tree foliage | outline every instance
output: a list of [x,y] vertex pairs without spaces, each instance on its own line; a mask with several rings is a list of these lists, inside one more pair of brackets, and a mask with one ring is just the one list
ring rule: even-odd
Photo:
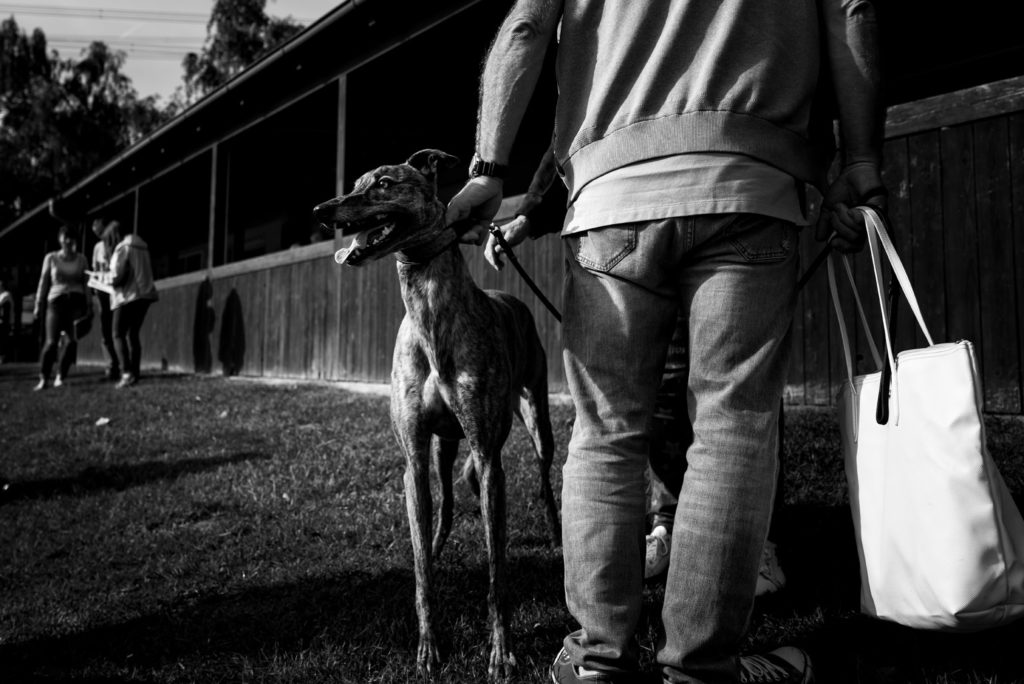
[[266,15],[266,0],[215,0],[207,28],[207,39],[200,53],[189,53],[183,61],[184,85],[172,107],[186,106],[223,85],[266,53],[288,40],[304,28],[291,18],[273,18]]
[[6,225],[23,213],[76,182],[120,151],[160,125],[165,118],[152,97],[139,98],[129,78],[122,72],[125,56],[123,52],[110,50],[103,42],[94,42],[83,51],[79,59],[60,59],[55,51],[48,51],[45,34],[38,28],[28,36],[11,17],[0,23],[0,226]]
[[189,53],[183,62],[183,84],[169,104],[161,110],[155,97],[140,98],[124,71],[125,52],[111,50],[104,42],[95,41],[76,59],[60,59],[57,51],[49,51],[45,35],[40,28],[26,34],[12,17],[0,22],[0,227],[82,179],[86,175],[203,96],[215,90],[271,50],[296,35],[303,27],[291,18],[268,18],[265,0],[215,0],[208,24],[206,42],[200,53]]

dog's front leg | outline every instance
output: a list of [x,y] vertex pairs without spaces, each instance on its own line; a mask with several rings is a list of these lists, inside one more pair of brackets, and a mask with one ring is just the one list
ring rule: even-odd
[[434,456],[435,468],[440,486],[441,499],[439,519],[435,530],[432,545],[432,559],[436,561],[439,557],[452,528],[454,504],[453,481],[453,466],[458,453],[459,440],[445,439],[438,437],[435,441]]
[[430,528],[432,516],[432,504],[429,479],[429,435],[424,442],[423,438],[402,444],[406,453],[407,465],[404,477],[405,494],[414,562],[415,584],[415,601],[419,627],[419,638],[417,656],[417,666],[421,673],[431,673],[440,661],[436,639],[433,631],[430,601],[432,593],[432,564],[430,542]]
[[488,612],[491,625],[491,651],[488,672],[489,678],[508,677],[515,660],[507,645],[508,604],[506,568],[506,510],[505,479],[498,446],[490,448],[489,453],[476,455],[480,468],[480,503],[487,547],[489,571]]

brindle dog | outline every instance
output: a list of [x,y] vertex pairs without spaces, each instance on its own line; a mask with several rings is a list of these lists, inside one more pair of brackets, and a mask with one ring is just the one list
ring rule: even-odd
[[[431,617],[432,560],[439,556],[451,529],[453,508],[452,475],[460,439],[466,438],[470,451],[464,474],[479,497],[488,555],[490,576],[488,608],[491,631],[490,677],[507,676],[514,661],[507,645],[508,604],[506,574],[506,492],[500,451],[511,429],[513,413],[521,419],[532,438],[540,469],[541,489],[552,539],[557,543],[560,522],[548,475],[553,455],[553,440],[549,416],[546,359],[531,313],[522,302],[503,292],[479,290],[468,271],[454,231],[445,224],[445,205],[437,197],[437,172],[458,163],[455,157],[437,150],[422,150],[402,164],[382,166],[359,177],[352,193],[318,205],[313,212],[318,221],[345,234],[357,233],[349,246],[335,254],[337,263],[356,266],[394,253],[406,314],[399,329],[393,357],[390,412],[394,433],[406,458],[405,491],[414,560],[419,627],[418,668],[429,673],[440,662]],[[433,458],[440,482],[441,508],[432,546],[428,546],[432,512],[429,471],[432,436],[436,436]]]

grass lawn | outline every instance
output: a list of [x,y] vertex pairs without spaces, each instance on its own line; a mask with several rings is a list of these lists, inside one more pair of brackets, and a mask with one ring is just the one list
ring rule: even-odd
[[[386,398],[324,385],[269,384],[172,374],[150,375],[130,390],[116,391],[95,368],[78,369],[67,388],[32,394],[34,366],[0,366],[0,471],[14,483],[0,506],[0,682],[415,682],[416,626],[411,555],[402,489],[403,460],[390,433]],[[1024,622],[1002,630],[964,636],[926,634],[857,617],[857,563],[834,418],[829,410],[787,409],[786,506],[781,515],[780,553],[789,588],[757,603],[747,648],[754,650],[793,642],[810,650],[820,682],[1024,682]],[[545,668],[574,624],[564,607],[560,550],[548,546],[527,434],[517,425],[505,450],[509,500],[509,558],[512,587],[511,646],[519,664],[512,682],[546,682]],[[484,682],[488,655],[486,619],[487,563],[473,498],[460,489],[455,528],[436,571],[436,621],[445,663],[435,682]],[[1024,423],[1017,418],[988,418],[991,450],[1019,503],[1024,496]],[[655,582],[647,590],[640,641],[649,663],[662,589]],[[555,406],[557,497],[572,411],[569,406]]]

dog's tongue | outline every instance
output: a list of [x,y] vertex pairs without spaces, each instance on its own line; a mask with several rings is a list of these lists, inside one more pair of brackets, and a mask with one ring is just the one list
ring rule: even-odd
[[337,251],[335,255],[335,261],[339,264],[345,264],[349,257],[366,245],[367,237],[369,231],[364,231],[355,235],[347,247]]

